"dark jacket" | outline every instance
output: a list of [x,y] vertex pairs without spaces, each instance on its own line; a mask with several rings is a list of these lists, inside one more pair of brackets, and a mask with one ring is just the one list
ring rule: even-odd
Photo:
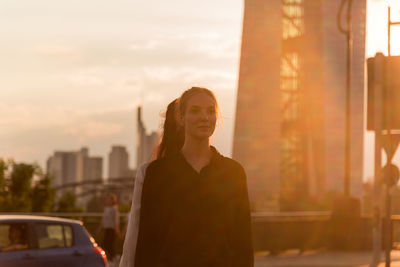
[[213,155],[209,164],[198,173],[186,161],[181,153],[174,156],[153,161],[147,168],[143,186],[139,230],[135,261],[135,267],[233,267],[252,267],[254,259],[252,247],[250,214],[245,172],[240,164],[233,160],[222,156],[213,148]]

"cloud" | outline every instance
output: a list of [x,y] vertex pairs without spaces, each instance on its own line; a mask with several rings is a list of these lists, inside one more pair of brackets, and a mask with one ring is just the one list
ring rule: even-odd
[[238,39],[236,41],[235,37],[228,35],[223,35],[216,33],[211,32],[207,33],[197,33],[181,34],[174,36],[160,35],[149,40],[138,40],[134,43],[128,46],[128,49],[135,52],[152,52],[169,50],[169,52],[173,52],[172,56],[176,55],[176,52],[195,55],[200,54],[217,58],[226,57],[231,57],[235,58],[238,56],[240,43]]
[[[8,109],[8,106],[0,102],[0,112],[8,111],[9,113],[5,116],[0,117],[1,136],[22,135],[27,134],[32,131],[38,131],[45,130],[49,128],[54,129],[51,131],[57,131],[59,135],[79,136],[85,138],[93,138],[110,136],[120,134],[125,128],[127,124],[135,114],[133,108],[129,107],[113,109],[106,109],[94,111],[76,111],[75,109],[61,108],[53,110],[53,112],[47,112],[36,107],[14,107],[14,109]],[[40,116],[42,120],[38,124],[36,116]],[[10,113],[14,113],[11,118]]]
[[156,49],[162,45],[162,42],[159,40],[151,40],[149,41],[145,41],[147,42],[133,44],[129,46],[129,49],[135,51],[151,50],[155,50]]
[[80,135],[86,137],[109,136],[121,132],[123,127],[118,121],[124,116],[120,114],[133,113],[133,107],[113,108],[107,108],[96,110],[80,110],[66,107],[50,108],[37,105],[31,105],[27,106],[21,105],[13,106],[0,102],[0,127],[3,131],[0,131],[0,136],[12,135],[31,131],[37,129],[45,129],[49,127],[53,129],[60,129],[60,134]]
[[92,121],[85,121],[80,124],[75,124],[64,129],[63,134],[68,135],[74,136],[78,136],[84,139],[89,138],[98,137],[102,137],[115,135],[121,133],[123,126],[117,123],[104,122]]
[[40,55],[51,56],[61,56],[65,57],[76,56],[79,54],[77,47],[71,45],[61,44],[40,44],[34,49],[36,53]]
[[0,102],[0,127],[2,130],[0,133],[3,133],[11,131],[15,131],[18,129],[24,129],[27,127],[31,127],[35,125],[41,124],[41,120],[39,122],[35,116],[35,112],[37,115],[38,110],[32,107],[23,105],[11,105],[4,103]]
[[94,73],[90,71],[77,71],[79,72],[70,75],[67,79],[69,83],[73,86],[78,87],[83,87],[87,88],[94,87],[103,87],[108,84],[107,83],[104,77],[96,73]]
[[203,68],[221,68],[225,69],[237,64],[239,56],[240,44],[239,38],[235,35],[229,34],[223,35],[215,33],[203,34],[182,34],[174,36],[170,36],[162,35],[153,37],[152,40],[138,41],[128,46],[128,50],[132,52],[125,59],[132,59],[141,66],[166,65],[171,67],[182,66],[189,66]]
[[74,114],[72,119],[65,121],[60,116],[58,123],[37,124],[23,127],[14,127],[10,129],[4,128],[0,132],[0,157],[14,158],[18,161],[23,161],[32,162],[32,160],[38,160],[41,165],[45,166],[45,159],[56,150],[76,150],[83,146],[88,146],[96,154],[105,156],[108,152],[112,144],[118,144],[127,145],[132,157],[132,164],[135,158],[134,152],[135,150],[135,126],[134,121],[136,113],[130,108],[120,108],[118,109],[107,109],[89,113]]

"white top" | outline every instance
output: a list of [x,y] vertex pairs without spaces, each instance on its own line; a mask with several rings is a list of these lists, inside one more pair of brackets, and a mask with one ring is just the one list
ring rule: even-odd
[[108,206],[104,208],[104,210],[102,220],[102,224],[104,229],[109,229],[107,228],[116,229],[118,224],[119,224],[119,212],[117,207],[115,206]]
[[137,172],[135,182],[133,195],[131,209],[129,213],[130,216],[128,222],[127,230],[124,242],[122,256],[120,262],[119,267],[134,267],[136,247],[137,243],[139,225],[140,213],[141,201],[142,189],[146,171],[147,167],[150,163],[146,163],[141,166]]

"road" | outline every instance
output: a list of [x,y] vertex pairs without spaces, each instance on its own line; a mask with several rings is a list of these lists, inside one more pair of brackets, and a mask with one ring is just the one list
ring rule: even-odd
[[[255,267],[297,267],[368,267],[371,261],[371,252],[340,252],[318,251],[308,251],[300,254],[298,251],[289,251],[285,253],[275,256],[259,254],[255,255]],[[393,251],[391,256],[392,260],[391,267],[400,267],[400,251]],[[384,257],[382,254],[380,267],[384,267]]]
[[[309,251],[301,253],[295,250],[273,256],[267,254],[257,253],[255,256],[255,263],[254,267],[369,267],[371,260],[371,252],[342,252],[320,251]],[[400,267],[400,251],[392,251],[392,260],[391,267]],[[382,254],[380,267],[385,267],[384,258]],[[118,267],[118,263],[110,263],[110,267]]]

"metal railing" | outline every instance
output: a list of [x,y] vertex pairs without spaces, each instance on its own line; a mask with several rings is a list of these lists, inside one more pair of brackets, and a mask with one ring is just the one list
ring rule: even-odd
[[[370,250],[372,245],[372,231],[373,223],[372,216],[352,217],[340,217],[332,216],[332,212],[267,212],[263,213],[252,213],[252,225],[254,249],[257,251],[283,251],[289,249],[298,249],[302,250],[323,248],[339,250]],[[44,213],[0,212],[0,215],[31,215],[70,218],[80,220],[96,240],[101,241],[101,236],[97,235],[96,230],[103,214],[99,212],[67,213]],[[392,249],[400,249],[400,215],[392,215]],[[121,230],[126,223],[128,213],[120,213],[121,219]],[[121,247],[123,240],[119,241]]]

